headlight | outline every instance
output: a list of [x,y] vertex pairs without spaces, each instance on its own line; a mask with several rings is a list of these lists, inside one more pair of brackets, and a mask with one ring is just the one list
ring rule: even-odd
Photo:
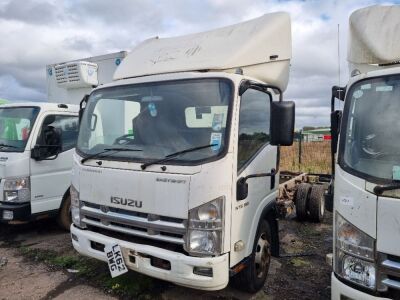
[[193,209],[189,213],[189,225],[186,245],[185,247],[188,252],[195,255],[217,255],[221,254],[222,249],[224,222],[224,197],[219,197],[219,198]]
[[335,219],[336,240],[335,259],[335,272],[341,277],[355,283],[371,289],[374,289],[376,285],[376,267],[374,259],[375,255],[375,240],[344,219],[341,215],[337,213]]
[[79,193],[73,185],[72,184],[70,188],[71,208],[71,212],[72,222],[77,226],[81,228],[84,227],[81,223],[80,208]]
[[4,201],[11,202],[16,202],[20,203],[24,202],[28,202],[31,200],[30,183],[30,178],[28,177],[22,177],[18,178],[11,178],[5,179],[4,186]]

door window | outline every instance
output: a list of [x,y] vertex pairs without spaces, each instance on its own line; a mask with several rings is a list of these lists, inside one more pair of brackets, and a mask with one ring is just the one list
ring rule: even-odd
[[251,160],[258,151],[270,141],[270,109],[271,97],[267,94],[253,89],[249,89],[241,96],[241,101],[239,119],[239,126],[238,157],[238,171]]
[[56,130],[60,134],[61,140],[61,151],[63,152],[71,149],[75,147],[77,140],[79,127],[78,126],[78,116],[56,115],[48,115],[44,120],[42,126],[39,136],[38,140],[38,144],[43,145],[51,145],[55,143],[47,138],[48,136],[46,133],[50,130]]

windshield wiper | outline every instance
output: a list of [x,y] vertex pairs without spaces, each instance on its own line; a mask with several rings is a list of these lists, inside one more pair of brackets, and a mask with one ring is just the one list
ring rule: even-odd
[[145,163],[141,165],[141,169],[144,170],[149,166],[156,164],[162,163],[172,159],[176,157],[177,156],[190,152],[199,150],[215,146],[218,146],[218,144],[208,144],[206,145],[200,146],[187,149],[170,154],[161,159],[157,159],[153,161],[146,163]]
[[394,183],[386,185],[379,185],[375,186],[373,190],[375,194],[380,195],[385,191],[393,190],[398,189],[400,189],[400,182],[396,183]]
[[101,155],[108,152],[113,151],[119,152],[122,151],[126,151],[124,152],[131,151],[142,151],[142,149],[138,149],[120,148],[105,148],[104,150],[97,153],[95,153],[84,158],[81,161],[82,164],[86,161],[90,159],[98,157],[99,158],[103,158],[107,156],[99,156]]
[[14,148],[18,148],[16,146],[4,144],[0,144],[0,149],[5,148],[3,147]]

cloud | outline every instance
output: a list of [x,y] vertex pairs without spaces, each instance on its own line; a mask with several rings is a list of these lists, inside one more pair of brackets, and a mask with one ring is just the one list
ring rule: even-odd
[[48,64],[118,51],[131,49],[142,40],[156,36],[164,37],[181,35],[233,24],[274,11],[286,11],[290,13],[292,20],[293,54],[289,86],[285,94],[285,99],[297,101],[297,128],[306,125],[329,125],[330,86],[339,84],[337,42],[338,24],[340,24],[340,83],[344,85],[348,78],[346,61],[347,33],[348,18],[351,12],[358,8],[377,3],[388,4],[392,1],[379,1],[365,0],[343,1],[332,0],[322,1],[313,0],[307,1],[254,0],[156,1],[122,0],[115,1],[103,0],[67,0],[63,1],[49,0],[28,0],[22,1],[0,0],[0,38],[2,45],[0,49],[0,97],[7,97],[13,99],[42,100],[45,95],[45,66]]

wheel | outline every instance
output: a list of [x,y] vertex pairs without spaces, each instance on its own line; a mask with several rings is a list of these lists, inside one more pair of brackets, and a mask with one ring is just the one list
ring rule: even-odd
[[308,206],[307,204],[311,188],[311,185],[307,183],[302,183],[298,185],[295,196],[296,213],[298,220],[303,221],[307,219],[308,215]]
[[323,220],[325,211],[325,199],[324,197],[325,189],[323,185],[313,185],[310,193],[309,206],[310,220],[311,220],[315,222],[320,222]]
[[271,232],[270,227],[267,221],[263,219],[260,221],[254,243],[253,250],[249,258],[249,262],[246,268],[232,278],[234,286],[239,289],[243,290],[247,292],[254,293],[260,290],[264,285],[268,274],[271,258]]
[[60,227],[68,231],[70,230],[70,226],[72,222],[71,213],[71,201],[69,193],[68,196],[65,198],[59,211],[59,213],[57,217],[57,222]]

